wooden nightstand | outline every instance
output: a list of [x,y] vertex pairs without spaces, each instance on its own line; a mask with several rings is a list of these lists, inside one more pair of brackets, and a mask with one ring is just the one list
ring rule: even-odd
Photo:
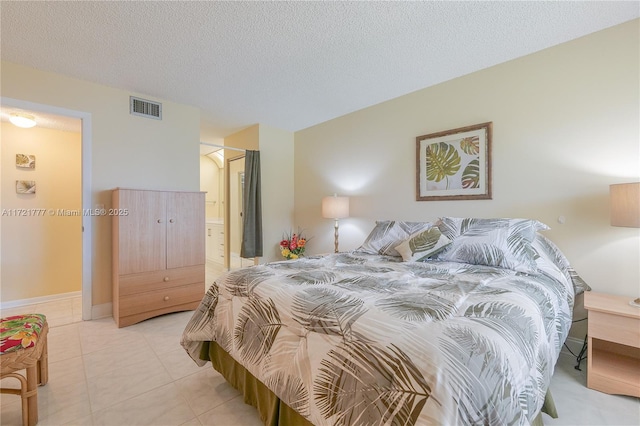
[[628,305],[632,297],[617,296],[591,292],[585,292],[584,305],[589,312],[588,321],[588,356],[587,387],[610,394],[619,394],[640,397],[640,308]]

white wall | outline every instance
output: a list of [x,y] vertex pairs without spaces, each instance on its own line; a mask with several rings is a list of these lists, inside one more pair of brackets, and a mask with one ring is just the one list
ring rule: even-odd
[[[546,234],[559,245],[577,270],[595,290],[637,297],[640,293],[640,229],[610,227],[608,212],[608,186],[614,183],[640,180],[639,19],[630,22],[536,53],[382,103],[298,132],[295,137],[295,222],[316,238],[308,245],[311,252],[330,252],[333,244],[333,221],[321,217],[320,205],[322,197],[334,193],[351,196],[351,217],[340,221],[340,248],[345,250],[358,248],[377,219],[433,220],[440,216],[511,217],[534,217],[552,227]],[[415,141],[418,136],[489,121],[493,121],[493,200],[415,202]],[[558,216],[566,217],[566,223],[558,224]]]
[[[91,205],[102,204],[108,208],[111,204],[111,191],[116,187],[199,191],[199,110],[193,107],[165,101],[141,94],[112,88],[7,62],[1,62],[1,92],[4,97],[83,112],[91,114],[92,128],[91,164],[83,166],[91,168]],[[92,305],[108,304],[112,299],[111,253],[111,218],[105,216],[92,218],[93,235],[92,260]],[[129,95],[163,103],[163,121],[129,115]],[[8,249],[4,246],[3,257]]]

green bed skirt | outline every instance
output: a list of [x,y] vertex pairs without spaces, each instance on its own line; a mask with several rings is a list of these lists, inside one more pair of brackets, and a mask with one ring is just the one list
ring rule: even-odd
[[253,406],[257,409],[259,415],[265,426],[313,426],[311,423],[283,402],[261,382],[236,361],[215,342],[204,342],[200,358],[206,360],[210,360],[215,370],[219,372],[230,384],[244,395],[244,402]]
[[[227,382],[242,393],[244,397],[244,402],[253,406],[257,409],[259,415],[265,426],[313,426],[311,423],[283,402],[261,382],[236,361],[215,342],[204,342],[200,355],[201,359],[211,361],[213,368],[225,378]],[[548,390],[542,410],[532,421],[532,426],[543,426],[542,412],[549,414],[553,418],[557,418],[557,413],[550,390]]]

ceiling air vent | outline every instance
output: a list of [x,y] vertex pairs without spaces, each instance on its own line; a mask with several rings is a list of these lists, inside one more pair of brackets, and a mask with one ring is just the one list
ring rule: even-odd
[[141,116],[161,120],[162,118],[162,104],[130,96],[130,113],[133,115]]

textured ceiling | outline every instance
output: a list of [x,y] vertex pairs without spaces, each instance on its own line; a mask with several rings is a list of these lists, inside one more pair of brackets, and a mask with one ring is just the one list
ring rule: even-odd
[[299,130],[368,106],[637,18],[640,14],[640,3],[579,1],[525,2],[189,2],[122,2],[44,2],[0,1],[1,59],[154,97],[191,105],[201,108],[203,140],[212,140],[252,124],[259,123],[293,131]]

